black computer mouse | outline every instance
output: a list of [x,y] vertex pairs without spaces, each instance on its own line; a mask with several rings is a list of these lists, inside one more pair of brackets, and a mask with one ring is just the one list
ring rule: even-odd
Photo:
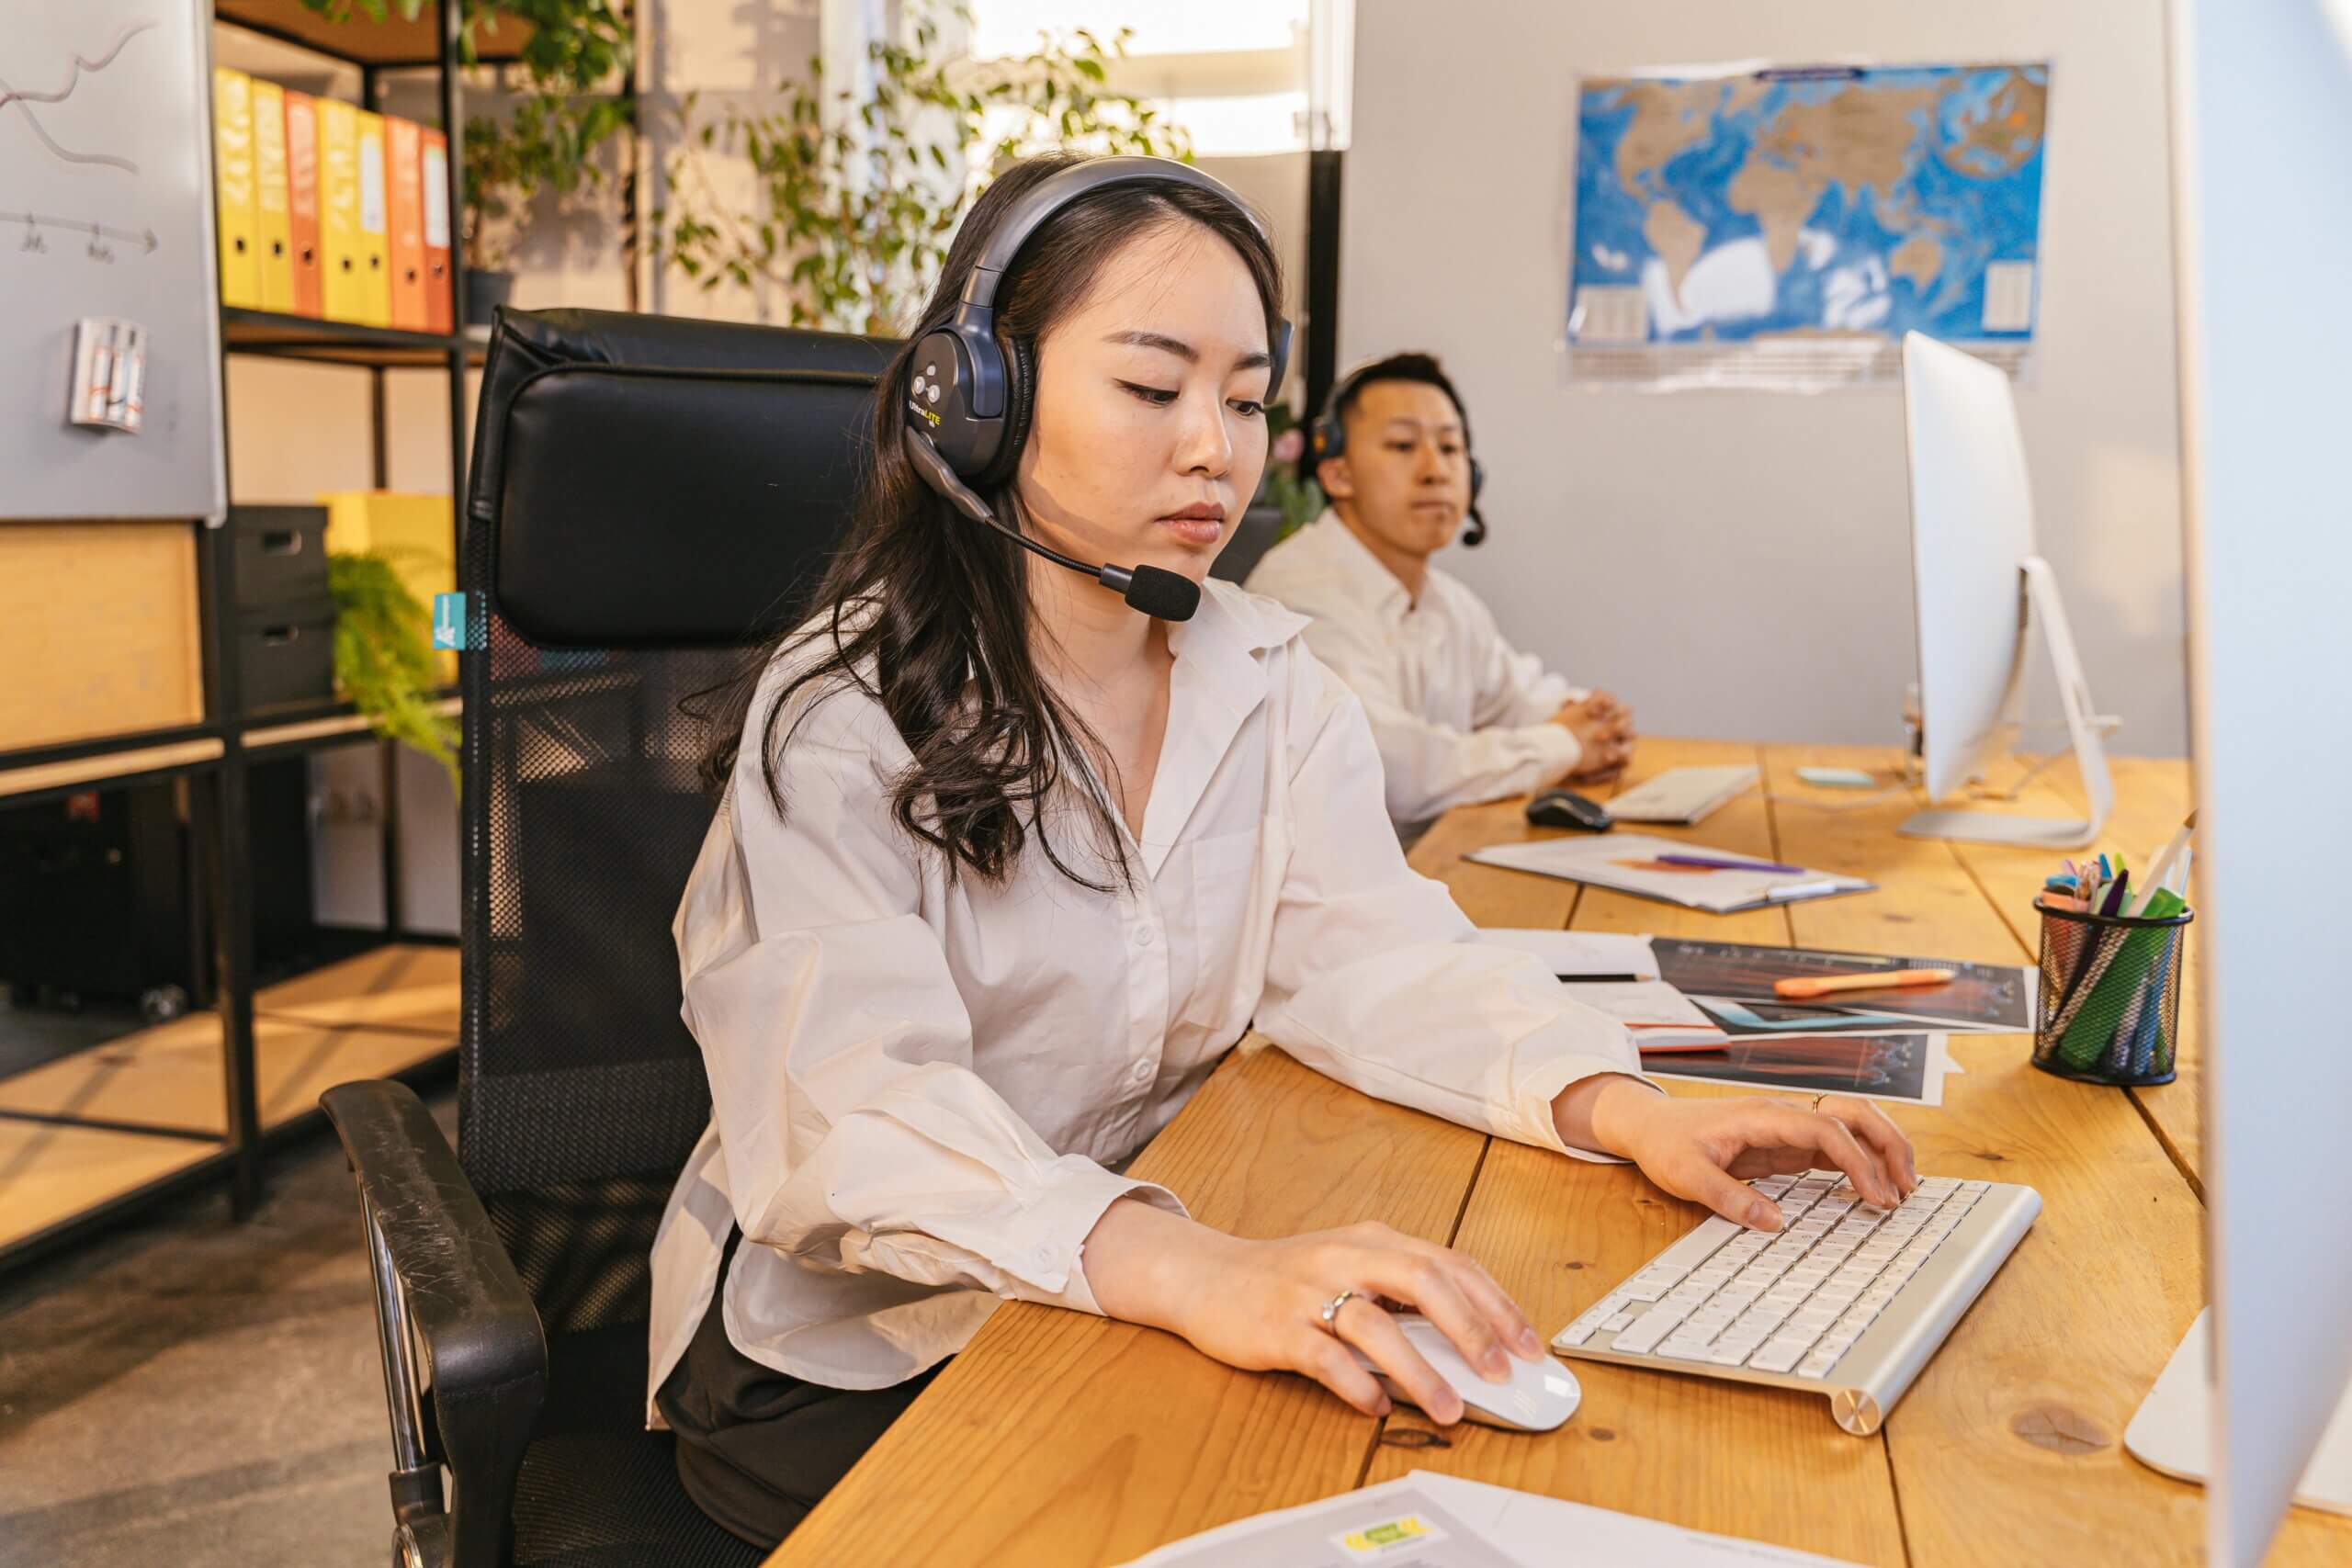
[[1596,801],[1565,789],[1550,789],[1535,795],[1525,807],[1525,817],[1530,823],[1539,826],[1597,832],[1611,830],[1614,820],[1606,809]]

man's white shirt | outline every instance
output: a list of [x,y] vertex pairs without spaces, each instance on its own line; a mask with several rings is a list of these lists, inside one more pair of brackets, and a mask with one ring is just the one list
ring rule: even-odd
[[1579,741],[1566,728],[1548,721],[1564,704],[1587,694],[1503,640],[1491,612],[1464,582],[1431,566],[1417,601],[1348,526],[1329,511],[1269,551],[1248,579],[1247,587],[1312,618],[1304,637],[1314,652],[1356,693],[1368,714],[1385,775],[1385,798],[1392,819],[1401,828],[1425,823],[1453,806],[1498,798],[1548,786],[1572,773],[1582,756]]

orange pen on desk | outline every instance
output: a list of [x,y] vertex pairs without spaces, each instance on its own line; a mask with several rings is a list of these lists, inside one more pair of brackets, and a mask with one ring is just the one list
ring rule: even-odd
[[1938,985],[1951,981],[1956,972],[1948,968],[1916,968],[1907,970],[1866,972],[1844,975],[1787,978],[1775,982],[1775,995],[1785,999],[1807,999],[1840,992]]

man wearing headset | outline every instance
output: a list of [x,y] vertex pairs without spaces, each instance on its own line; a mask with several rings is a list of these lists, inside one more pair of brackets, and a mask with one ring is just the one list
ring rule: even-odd
[[1356,691],[1369,715],[1383,763],[1390,817],[1407,836],[1447,809],[1616,772],[1631,757],[1632,711],[1607,693],[1578,690],[1503,640],[1490,611],[1466,585],[1430,562],[1460,531],[1464,545],[1477,545],[1487,531],[1476,507],[1483,472],[1472,455],[1462,400],[1436,359],[1426,353],[1402,353],[1365,365],[1340,380],[1314,430],[1312,454],[1330,506],[1323,517],[1266,553],[1245,585],[1313,618],[1305,637],[1315,653]]

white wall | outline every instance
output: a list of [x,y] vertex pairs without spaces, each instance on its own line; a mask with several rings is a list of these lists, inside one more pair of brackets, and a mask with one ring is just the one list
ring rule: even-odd
[[1737,61],[2052,61],[2037,367],[2018,394],[2045,555],[2055,563],[2098,705],[2125,718],[2115,750],[2173,755],[2186,749],[2177,395],[2163,10],[2157,0],[1984,0],[1930,6],[1838,0],[1763,6],[1717,0],[1665,3],[1363,0],[1357,12],[1352,143],[1345,160],[1340,303],[1341,363],[1408,345],[1439,352],[1464,391],[1488,483],[1489,543],[1442,561],[1489,598],[1508,633],[1577,679],[1608,686],[1634,705],[1648,732],[1829,741],[1894,741],[1903,686],[1916,674],[1900,392],[1894,386],[1807,396],[1753,392],[1655,394],[1570,385],[1556,349],[1564,322],[1576,77],[1634,68]]

